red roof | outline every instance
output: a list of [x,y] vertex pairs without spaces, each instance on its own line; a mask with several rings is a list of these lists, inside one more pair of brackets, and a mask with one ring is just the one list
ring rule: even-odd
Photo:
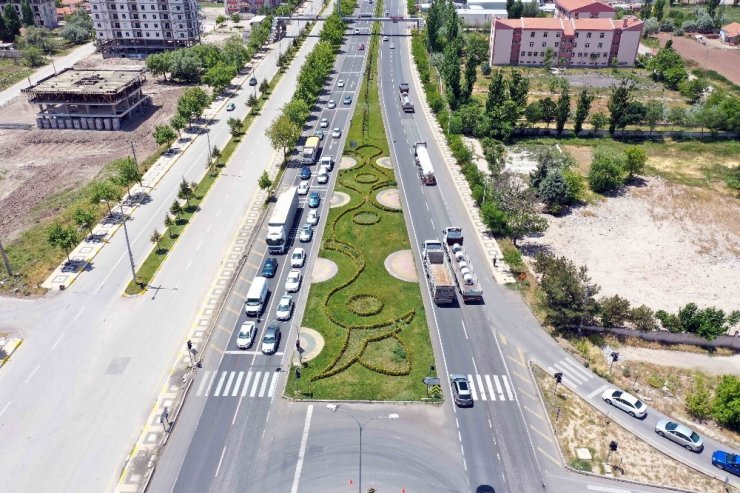
[[571,35],[576,31],[612,31],[620,29],[623,30],[642,30],[643,22],[633,17],[625,17],[627,18],[617,20],[604,18],[598,19],[576,19],[542,18],[500,19],[494,19],[494,29],[512,29],[535,30],[562,31],[567,35]]
[[740,36],[740,23],[736,22],[727,25],[723,27],[722,28],[722,29],[728,37],[735,37]]
[[597,8],[592,10],[603,12],[615,12],[614,8],[602,2],[595,0],[556,0],[556,6],[568,11],[577,11],[592,6]]

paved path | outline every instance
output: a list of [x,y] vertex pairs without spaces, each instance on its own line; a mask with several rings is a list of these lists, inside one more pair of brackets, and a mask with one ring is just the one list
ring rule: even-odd
[[623,360],[632,361],[639,361],[661,365],[691,369],[696,368],[705,371],[718,374],[731,374],[740,375],[740,355],[728,356],[711,356],[704,354],[655,349],[631,347],[621,347],[618,352]]

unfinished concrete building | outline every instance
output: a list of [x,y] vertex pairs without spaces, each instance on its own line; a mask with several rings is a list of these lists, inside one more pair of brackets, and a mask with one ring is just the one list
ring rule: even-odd
[[144,105],[149,103],[150,98],[142,93],[142,88],[145,78],[141,70],[80,70],[69,69],[42,80],[37,84],[23,90],[30,102],[38,106],[37,127],[43,129],[105,130],[114,131],[120,129],[122,120],[136,112],[141,112]]

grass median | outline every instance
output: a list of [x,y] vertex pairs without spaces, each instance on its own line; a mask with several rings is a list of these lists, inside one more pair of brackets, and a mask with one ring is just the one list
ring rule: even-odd
[[342,207],[330,209],[319,256],[333,261],[338,267],[337,274],[329,280],[312,284],[302,325],[318,331],[324,339],[325,347],[315,359],[305,363],[300,381],[291,371],[286,391],[287,395],[310,394],[313,398],[349,400],[419,400],[427,398],[427,388],[422,382],[434,360],[425,314],[418,282],[403,282],[387,272],[384,262],[391,253],[411,249],[404,218],[400,210],[384,206],[376,200],[377,192],[397,186],[393,171],[376,164],[377,158],[390,156],[379,101],[376,71],[378,36],[374,36],[370,46],[367,71],[359,93],[347,140],[346,154],[358,162],[353,168],[340,170],[335,191],[347,194],[351,201]]

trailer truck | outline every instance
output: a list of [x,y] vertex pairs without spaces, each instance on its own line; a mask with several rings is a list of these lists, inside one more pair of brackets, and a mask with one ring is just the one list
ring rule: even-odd
[[297,187],[289,187],[279,197],[268,223],[268,231],[266,241],[268,248],[270,254],[282,254],[287,250],[289,239],[289,234],[295,219],[298,206],[298,198]]
[[445,254],[452,268],[457,286],[465,303],[478,302],[482,300],[483,296],[483,291],[470,259],[463,246],[464,239],[461,227],[448,227],[443,230],[444,238],[443,242]]
[[313,136],[307,138],[304,145],[302,156],[302,163],[305,164],[310,165],[315,163],[317,159],[319,148],[320,141],[319,137]]
[[441,242],[437,240],[425,240],[422,253],[424,268],[429,284],[432,298],[437,305],[453,303],[455,300],[455,287],[445,253]]
[[430,157],[428,151],[426,142],[417,142],[414,146],[414,156],[418,171],[419,176],[423,184],[428,185],[436,185],[436,179]]

